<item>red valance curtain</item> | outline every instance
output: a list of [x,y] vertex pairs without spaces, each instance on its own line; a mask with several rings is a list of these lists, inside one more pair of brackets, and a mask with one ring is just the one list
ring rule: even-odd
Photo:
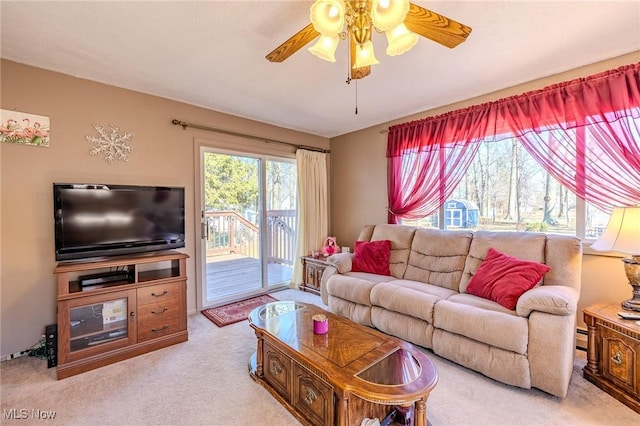
[[388,174],[389,223],[397,223],[401,218],[414,219],[424,217],[436,211],[452,193],[472,161],[480,142],[501,140],[516,137],[541,166],[578,196],[606,211],[617,205],[628,205],[640,202],[640,63],[626,66],[589,77],[561,83],[536,91],[391,127],[389,131],[387,148]]

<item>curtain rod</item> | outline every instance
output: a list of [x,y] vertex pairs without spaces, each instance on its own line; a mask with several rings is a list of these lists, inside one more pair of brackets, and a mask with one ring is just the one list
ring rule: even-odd
[[175,119],[173,119],[171,124],[181,126],[185,130],[189,127],[202,130],[235,136],[251,139],[267,143],[276,143],[291,146],[297,149],[301,149],[325,153],[330,153],[330,150],[314,147],[301,145],[270,139],[260,137],[241,133],[211,127],[187,122]]

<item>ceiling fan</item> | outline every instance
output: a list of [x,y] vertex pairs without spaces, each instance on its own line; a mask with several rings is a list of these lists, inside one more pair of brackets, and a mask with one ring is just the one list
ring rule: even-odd
[[320,35],[317,43],[308,49],[314,55],[331,62],[335,62],[335,51],[340,40],[350,40],[350,79],[362,79],[371,73],[371,65],[379,63],[374,54],[372,40],[373,31],[386,34],[388,45],[386,53],[391,56],[399,55],[411,49],[417,42],[419,35],[450,48],[454,48],[465,40],[471,32],[471,28],[437,13],[411,3],[407,0],[316,0],[310,8],[310,23],[267,55],[266,59],[272,62],[282,62]]

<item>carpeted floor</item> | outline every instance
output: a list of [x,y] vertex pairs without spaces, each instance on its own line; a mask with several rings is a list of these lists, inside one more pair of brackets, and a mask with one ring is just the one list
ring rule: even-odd
[[255,308],[264,304],[278,300],[268,295],[262,295],[256,297],[232,303],[218,307],[202,310],[201,313],[219,327],[221,327],[242,321],[247,319],[249,313]]
[[[287,426],[300,424],[269,393],[249,377],[247,363],[256,346],[256,336],[246,321],[219,328],[198,313],[189,317],[189,341],[62,380],[55,380],[55,370],[46,368],[46,361],[27,357],[0,363],[0,403],[3,414],[1,425],[231,425],[268,425]],[[430,397],[427,406],[429,420],[435,426],[494,425],[600,425],[623,426],[640,424],[640,416],[582,378],[581,370],[586,361],[584,352],[577,351],[569,395],[563,400],[540,391],[520,389],[501,384],[434,355],[425,349],[436,365],[440,380]],[[317,296],[294,290],[286,290],[273,294],[277,299],[322,304]],[[9,420],[6,413],[13,409],[26,411],[28,419]],[[53,420],[35,420],[35,410],[56,412]]]

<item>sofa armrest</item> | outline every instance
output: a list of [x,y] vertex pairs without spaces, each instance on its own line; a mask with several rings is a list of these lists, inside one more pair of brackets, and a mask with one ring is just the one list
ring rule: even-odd
[[322,301],[324,305],[328,305],[328,298],[327,283],[329,278],[334,275],[339,273],[336,267],[330,265],[325,268],[322,275],[320,287],[320,293]]
[[352,261],[354,254],[352,253],[340,253],[329,256],[327,259],[327,261],[330,265],[335,267],[340,274],[343,274],[351,271],[352,267]]
[[326,259],[329,264],[324,270],[322,276],[320,289],[322,301],[326,305],[328,305],[328,301],[327,282],[330,277],[335,274],[340,274],[350,272],[352,265],[353,253],[338,253],[330,256]]
[[575,289],[565,286],[538,286],[524,293],[519,299],[516,306],[516,311],[519,316],[528,318],[532,311],[537,311],[562,316],[574,315],[577,311],[578,293]]

